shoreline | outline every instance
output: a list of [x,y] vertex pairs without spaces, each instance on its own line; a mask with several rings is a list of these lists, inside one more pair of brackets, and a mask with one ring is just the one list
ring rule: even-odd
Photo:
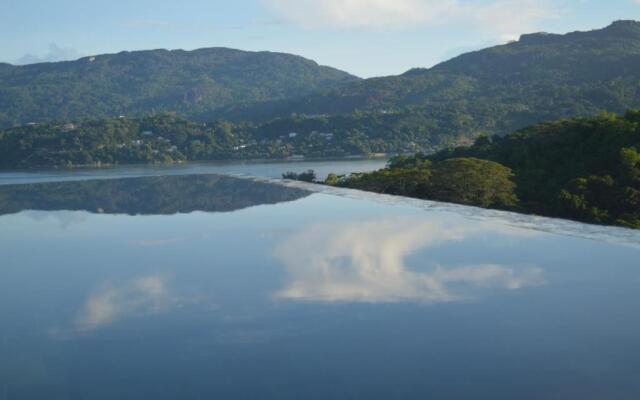
[[16,168],[0,169],[0,173],[23,172],[23,173],[49,171],[99,170],[104,169],[126,168],[137,167],[152,167],[190,165],[227,165],[273,164],[282,163],[299,164],[307,162],[327,162],[334,161],[338,162],[359,161],[389,159],[397,154],[386,154],[380,153],[373,155],[353,156],[318,158],[305,158],[301,159],[283,158],[230,159],[210,160],[198,160],[176,161],[169,163],[160,162],[115,164],[111,163],[77,164],[69,166],[61,165],[37,166],[21,168]]

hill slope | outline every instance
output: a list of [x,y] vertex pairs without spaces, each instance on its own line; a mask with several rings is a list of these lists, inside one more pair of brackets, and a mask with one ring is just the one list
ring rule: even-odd
[[390,162],[389,168],[369,174],[354,175],[333,183],[367,190],[475,205],[493,208],[506,208],[524,212],[568,218],[592,223],[611,224],[640,228],[640,111],[629,111],[622,116],[605,114],[592,118],[578,118],[541,123],[504,137],[479,138],[474,145],[440,152],[430,156],[397,157]]
[[191,51],[176,51],[158,50],[130,52],[82,58],[77,61],[35,64],[22,66],[0,64],[0,128],[32,122],[61,121],[72,119],[111,117],[120,115],[135,116],[154,112],[171,111],[187,116],[212,112],[223,106],[280,99],[310,94],[316,90],[334,87],[359,79],[342,71],[318,65],[314,62],[294,55],[266,52],[247,52],[223,48],[210,48]]
[[[394,125],[399,126],[411,119],[413,131],[420,130],[425,139],[435,135],[453,140],[481,134],[506,134],[534,123],[558,118],[594,115],[601,111],[619,112],[640,106],[640,21],[618,21],[604,29],[560,35],[540,33],[522,36],[519,41],[463,55],[429,69],[413,69],[402,75],[364,80],[296,100],[264,104],[248,109],[226,110],[226,117],[235,117],[253,115],[255,119],[287,118],[290,113],[325,114],[350,114],[357,110],[395,120]],[[390,128],[388,123],[366,133],[375,135]]]

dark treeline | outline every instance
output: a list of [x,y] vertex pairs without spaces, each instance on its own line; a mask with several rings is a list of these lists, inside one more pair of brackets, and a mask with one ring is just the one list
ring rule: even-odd
[[301,156],[318,158],[354,156],[365,156],[372,153],[397,153],[409,151],[428,151],[444,144],[439,138],[437,143],[425,139],[419,144],[413,143],[411,131],[420,132],[419,127],[395,126],[392,118],[387,121],[388,127],[383,134],[367,134],[378,121],[375,117],[358,116],[356,124],[352,119],[341,119],[339,123],[333,123],[334,130],[322,129],[328,125],[326,117],[296,117],[283,121],[261,125],[239,122],[235,123],[220,121],[209,123],[191,121],[174,114],[163,114],[139,119],[123,118],[102,119],[93,121],[39,124],[0,130],[0,168],[4,169],[61,166],[150,163],[166,163],[186,161],[244,159],[268,159]]
[[244,126],[221,123],[208,124],[192,122],[173,115],[162,115],[140,119],[117,118],[77,123],[46,124],[13,128],[0,131],[0,168],[27,168],[37,166],[66,166],[100,164],[144,163],[181,161],[191,159],[227,159],[234,147],[242,145],[245,139]]
[[327,183],[372,191],[496,208],[567,218],[586,222],[640,228],[640,111],[628,111],[625,115],[603,114],[593,118],[578,118],[538,124],[505,137],[496,136],[478,138],[474,145],[442,151],[430,156],[420,154],[393,158],[385,169],[371,173],[355,174],[345,177],[330,176]]

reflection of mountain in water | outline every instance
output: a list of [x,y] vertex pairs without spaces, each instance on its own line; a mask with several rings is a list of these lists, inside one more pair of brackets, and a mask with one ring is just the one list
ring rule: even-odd
[[310,194],[305,190],[217,175],[191,175],[100,180],[0,186],[0,215],[14,213],[29,209],[34,210],[85,210],[91,212],[115,214],[165,214],[186,213],[196,211],[232,211],[262,204],[273,204],[300,199]]

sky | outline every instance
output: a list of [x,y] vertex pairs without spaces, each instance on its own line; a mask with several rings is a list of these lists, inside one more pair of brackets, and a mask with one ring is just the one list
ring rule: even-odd
[[363,77],[399,74],[415,67],[429,67],[462,53],[517,39],[520,34],[543,31],[557,33],[602,28],[619,19],[640,19],[640,0],[225,0],[0,0],[0,62],[18,64],[75,59],[83,56],[124,51],[165,48],[190,50],[205,47],[226,47],[255,51],[275,51],[297,54]]

